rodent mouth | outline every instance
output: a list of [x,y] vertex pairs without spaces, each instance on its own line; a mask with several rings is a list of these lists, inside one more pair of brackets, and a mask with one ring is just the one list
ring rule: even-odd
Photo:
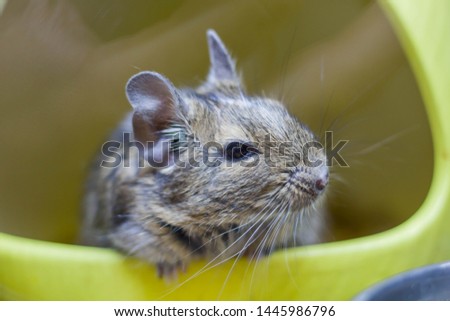
[[285,195],[294,208],[300,209],[311,206],[319,197],[321,193],[317,193],[313,188],[294,180],[289,180],[285,186],[287,194]]
[[314,198],[315,198],[320,194],[315,191],[315,190],[311,188],[307,188],[303,186],[296,186],[298,189]]
[[307,173],[301,168],[297,168],[292,171],[287,182],[287,187],[292,190],[292,192],[301,197],[302,203],[308,203],[308,206],[315,201],[324,191],[328,183],[328,169],[323,170],[312,173]]

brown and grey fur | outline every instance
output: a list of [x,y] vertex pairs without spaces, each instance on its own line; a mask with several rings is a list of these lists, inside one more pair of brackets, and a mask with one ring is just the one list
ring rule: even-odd
[[[163,168],[156,168],[147,164],[143,167],[137,166],[137,148],[129,154],[130,167],[105,168],[100,166],[100,155],[90,176],[86,197],[82,236],[83,242],[87,244],[113,247],[127,254],[157,265],[160,276],[170,277],[196,258],[207,258],[211,260],[222,260],[243,255],[258,257],[279,248],[315,242],[320,234],[321,222],[314,208],[328,180],[325,154],[323,150],[313,149],[314,156],[324,162],[321,167],[307,167],[299,156],[305,143],[317,140],[312,132],[288,113],[281,103],[267,98],[247,96],[243,90],[233,62],[223,44],[215,32],[210,30],[208,34],[211,68],[206,82],[197,89],[177,89],[165,77],[153,72],[141,72],[130,79],[126,88],[127,96],[134,110],[122,123],[111,137],[121,142],[123,132],[131,133],[133,139],[140,142],[154,141],[155,147],[145,151],[147,156],[154,155],[165,163]],[[200,161],[198,166],[179,167],[175,164],[170,151],[161,146],[165,131],[171,128],[181,130],[187,137],[186,151],[196,141],[202,144],[215,141],[223,146],[230,142],[253,143],[260,161],[256,167],[244,167],[245,160],[231,161],[224,158],[220,166],[209,167]],[[270,158],[278,164],[270,167],[264,160],[269,157],[265,140],[267,134],[272,135],[272,143],[292,142],[293,146],[282,153],[272,148]],[[283,160],[295,154],[296,167],[283,165]],[[195,149],[196,160],[202,159],[203,149]],[[186,159],[189,153],[181,151],[180,160]],[[306,222],[299,222],[307,212]]]

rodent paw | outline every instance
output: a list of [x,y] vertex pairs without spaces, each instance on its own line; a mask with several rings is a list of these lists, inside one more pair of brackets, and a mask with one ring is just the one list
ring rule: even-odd
[[186,264],[180,261],[179,262],[173,263],[158,263],[156,264],[157,270],[157,274],[159,278],[162,278],[168,282],[173,282],[177,280],[178,279],[178,275],[181,271],[181,273],[185,273],[186,271]]

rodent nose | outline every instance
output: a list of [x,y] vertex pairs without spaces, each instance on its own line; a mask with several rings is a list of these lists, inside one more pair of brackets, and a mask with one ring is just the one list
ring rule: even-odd
[[322,191],[326,186],[326,181],[325,181],[322,179],[318,179],[317,181],[316,179],[315,186],[318,191]]
[[324,190],[327,185],[328,181],[328,173],[326,173],[326,174],[319,178],[315,181],[315,187],[318,192],[320,192]]

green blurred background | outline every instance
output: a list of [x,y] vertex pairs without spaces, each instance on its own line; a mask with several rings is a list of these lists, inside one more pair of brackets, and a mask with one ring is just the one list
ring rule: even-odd
[[36,1],[14,0],[6,3],[0,17],[0,145],[2,149],[0,160],[0,232],[45,240],[71,243],[76,239],[84,181],[90,160],[110,131],[130,108],[124,96],[124,84],[131,75],[141,70],[154,70],[167,76],[178,86],[197,86],[207,74],[208,64],[205,30],[212,28],[218,32],[236,60],[249,93],[266,95],[282,99],[291,111],[320,135],[326,130],[334,130],[335,140],[350,140],[343,153],[349,168],[333,167],[328,197],[331,214],[328,236],[333,241],[377,233],[397,225],[413,214],[425,198],[431,181],[433,159],[430,132],[424,107],[411,70],[387,20],[376,2],[364,0],[295,0],[265,1],[127,0],[44,0]]

